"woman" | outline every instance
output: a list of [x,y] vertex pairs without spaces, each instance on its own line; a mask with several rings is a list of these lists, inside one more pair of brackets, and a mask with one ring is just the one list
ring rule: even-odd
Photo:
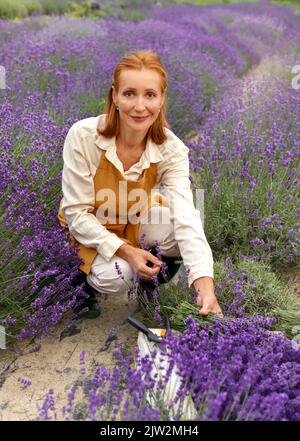
[[[104,114],[78,121],[70,128],[65,141],[63,153],[64,165],[62,179],[63,197],[58,215],[61,225],[67,227],[72,242],[79,247],[78,256],[84,260],[80,268],[86,276],[86,285],[101,293],[121,293],[128,287],[132,278],[140,276],[140,284],[145,287],[151,283],[151,277],[156,276],[163,283],[161,266],[164,261],[170,264],[172,277],[177,270],[175,259],[181,256],[188,271],[188,282],[196,291],[201,316],[210,312],[223,315],[214,293],[213,276],[213,259],[211,250],[204,233],[199,212],[194,206],[189,177],[188,147],[170,130],[165,117],[166,111],[167,74],[156,53],[150,50],[133,53],[122,58],[116,66]],[[83,303],[82,307],[88,307],[87,317],[97,316],[101,312],[90,289],[90,299]],[[157,241],[160,245],[161,259],[156,256],[153,247]],[[163,186],[164,196],[157,190],[159,186]]]

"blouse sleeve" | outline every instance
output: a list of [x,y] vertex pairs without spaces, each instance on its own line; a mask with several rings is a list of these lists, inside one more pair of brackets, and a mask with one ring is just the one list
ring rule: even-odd
[[211,249],[208,243],[204,232],[200,215],[200,211],[195,208],[192,193],[189,176],[189,164],[188,153],[189,149],[182,143],[179,149],[172,149],[172,153],[167,162],[167,165],[162,175],[161,183],[164,193],[168,200],[170,207],[170,219],[174,224],[174,231],[175,239],[178,243],[179,249],[185,266],[188,271],[188,282],[190,287],[195,279],[205,276],[214,278],[213,269],[213,257]]
[[63,198],[62,209],[67,221],[69,230],[78,242],[88,247],[96,248],[98,253],[104,257],[106,261],[110,260],[120,246],[125,243],[115,234],[109,231],[97,218],[92,212],[95,210],[95,194],[93,178],[83,151],[82,144],[82,140],[74,125],[69,129],[66,137],[63,150],[63,159],[62,186]]

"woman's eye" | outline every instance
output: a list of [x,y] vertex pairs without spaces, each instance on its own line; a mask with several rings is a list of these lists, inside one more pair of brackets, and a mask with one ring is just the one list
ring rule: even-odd
[[[151,92],[149,94],[148,92],[148,97],[150,94],[151,98],[152,96],[155,97],[155,94]],[[132,94],[132,92],[125,92],[124,95],[127,96],[128,94]]]

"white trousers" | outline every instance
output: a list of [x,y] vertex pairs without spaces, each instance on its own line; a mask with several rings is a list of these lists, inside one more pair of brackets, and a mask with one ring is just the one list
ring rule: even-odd
[[[89,273],[87,277],[87,282],[95,289],[101,293],[106,294],[120,294],[129,289],[131,282],[136,279],[136,275],[128,262],[124,259],[114,254],[109,262],[108,262],[98,253],[93,262]],[[174,225],[169,218],[169,207],[163,206],[154,206],[140,219],[140,239],[142,247],[148,249],[158,243],[161,253],[166,256],[180,256],[178,244],[174,236]],[[116,261],[121,270],[123,278],[118,273],[115,265]]]

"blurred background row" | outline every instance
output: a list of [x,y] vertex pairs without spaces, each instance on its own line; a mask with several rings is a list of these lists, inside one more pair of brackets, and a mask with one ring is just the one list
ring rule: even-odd
[[32,15],[41,14],[45,14],[49,15],[56,14],[65,14],[72,17],[88,17],[98,19],[110,15],[123,19],[139,20],[144,18],[143,9],[148,7],[159,6],[163,7],[172,4],[191,4],[200,5],[219,4],[242,3],[277,3],[295,6],[299,8],[300,4],[300,0],[245,0],[242,2],[238,0],[103,0],[94,2],[82,0],[0,0],[0,18],[17,19]]

